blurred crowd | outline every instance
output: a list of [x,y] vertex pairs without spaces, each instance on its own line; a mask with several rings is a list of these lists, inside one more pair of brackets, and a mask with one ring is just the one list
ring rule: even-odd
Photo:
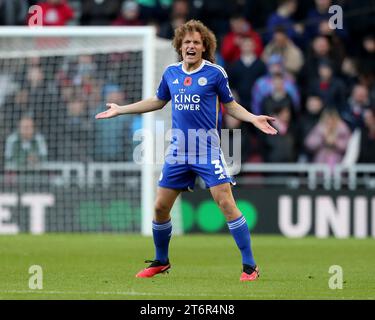
[[[240,122],[224,113],[224,125],[228,128],[242,128],[242,158],[244,162],[307,162],[326,163],[333,167],[337,163],[375,163],[375,0],[351,0],[334,1],[328,0],[267,0],[80,0],[48,0],[42,1],[0,0],[0,25],[26,25],[30,16],[29,5],[39,4],[43,9],[43,25],[55,26],[70,25],[113,26],[155,25],[159,37],[172,39],[175,28],[192,18],[201,20],[214,31],[218,39],[217,62],[227,70],[231,87],[237,100],[252,113],[273,115],[277,120],[272,124],[279,130],[279,135],[270,137],[260,133],[251,126]],[[127,152],[133,132],[140,127],[140,117],[121,117],[109,120],[112,124],[93,121],[93,115],[103,108],[103,101],[109,101],[121,104],[141,98],[129,95],[127,89],[117,85],[128,72],[122,68],[125,60],[138,58],[126,54],[110,56],[110,68],[100,66],[100,56],[81,55],[74,62],[54,57],[53,70],[44,68],[43,59],[29,59],[22,70],[17,71],[25,77],[17,80],[20,88],[0,101],[0,117],[7,122],[2,128],[5,162],[27,166],[45,159],[79,161],[131,161],[131,154]],[[329,21],[332,15],[328,10],[331,5],[340,5],[343,10],[343,28],[331,28]],[[133,75],[134,81],[141,83],[141,74]]]

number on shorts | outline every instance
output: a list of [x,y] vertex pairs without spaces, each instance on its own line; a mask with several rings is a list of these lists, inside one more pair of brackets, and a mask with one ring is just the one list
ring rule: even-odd
[[216,174],[221,174],[223,172],[223,168],[221,164],[220,165],[220,160],[212,160],[212,164],[216,165],[215,166],[215,169],[218,169],[213,172]]

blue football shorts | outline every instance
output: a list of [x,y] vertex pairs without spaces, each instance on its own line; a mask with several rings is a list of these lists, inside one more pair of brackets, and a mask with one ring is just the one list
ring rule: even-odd
[[[217,159],[207,161],[207,163],[192,163],[188,160],[188,156],[185,156],[183,161],[180,160],[176,163],[171,163],[166,161],[161,172],[158,185],[162,187],[173,189],[193,191],[195,182],[197,176],[201,177],[205,184],[206,188],[208,188],[225,183],[230,183],[235,186],[235,181],[230,175],[227,168],[224,157],[223,157],[221,152]],[[166,160],[168,160],[167,156]]]

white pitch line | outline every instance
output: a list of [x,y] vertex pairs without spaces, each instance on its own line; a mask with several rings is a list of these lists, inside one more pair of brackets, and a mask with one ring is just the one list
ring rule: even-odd
[[[0,290],[0,294],[35,294],[58,295],[87,295],[91,294],[102,295],[113,295],[136,296],[158,296],[171,297],[175,296],[184,297],[197,297],[195,296],[206,297],[257,297],[257,294],[236,295],[228,294],[219,294],[215,293],[211,294],[199,293],[195,294],[181,293],[173,293],[169,294],[157,293],[144,292],[126,291],[116,291],[112,292],[100,291],[91,292],[89,291],[57,291],[35,290]],[[276,295],[268,295],[270,296],[277,297]]]
[[[252,294],[238,294],[234,295],[228,294],[205,294],[207,293],[194,294],[176,293],[172,294],[154,293],[146,292],[124,291],[113,291],[115,292],[97,291],[93,292],[87,291],[56,291],[34,290],[0,290],[0,294],[35,294],[58,295],[89,295],[93,294],[100,295],[111,295],[134,296],[152,296],[175,297],[175,296],[182,297],[223,297],[230,297],[259,298],[259,295],[264,293],[258,291]],[[332,296],[304,296],[303,299],[327,299],[331,300],[335,298]],[[290,299],[290,298],[279,296],[281,295],[275,295],[267,294],[267,297],[262,297],[262,299],[270,299],[274,298],[283,300],[283,299]],[[341,300],[350,299],[356,299],[357,297],[352,296],[350,297],[336,297]],[[367,297],[363,299],[371,300],[375,300],[375,297]]]

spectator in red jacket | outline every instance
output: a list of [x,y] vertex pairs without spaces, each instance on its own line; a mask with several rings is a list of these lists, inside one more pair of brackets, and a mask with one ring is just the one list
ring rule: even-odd
[[258,58],[261,55],[263,50],[263,46],[261,38],[258,33],[253,30],[249,22],[241,15],[233,15],[230,20],[231,31],[224,36],[221,47],[221,54],[226,64],[232,63],[240,58],[241,52],[240,48],[239,43],[242,37],[247,36],[253,40],[255,45],[255,53]]
[[144,25],[143,21],[140,18],[140,10],[139,6],[137,2],[132,0],[127,0],[123,2],[120,15],[112,22],[112,25],[117,26],[139,26]]
[[45,26],[63,26],[67,24],[69,20],[71,20],[74,16],[74,12],[72,8],[67,4],[66,0],[48,0],[44,1],[41,1],[36,4],[41,7],[42,11],[42,24]]

